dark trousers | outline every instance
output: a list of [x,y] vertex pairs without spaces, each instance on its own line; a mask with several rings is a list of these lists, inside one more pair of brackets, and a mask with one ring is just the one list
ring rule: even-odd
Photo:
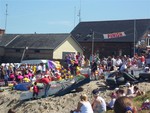
[[45,88],[45,92],[44,96],[47,97],[48,96],[48,92],[50,88],[50,84],[46,84]]
[[34,99],[36,95],[36,99],[38,96],[38,92],[33,92],[33,97]]

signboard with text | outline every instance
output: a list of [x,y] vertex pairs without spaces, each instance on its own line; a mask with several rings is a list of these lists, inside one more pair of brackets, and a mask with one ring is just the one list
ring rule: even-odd
[[118,38],[123,37],[127,35],[123,32],[117,32],[115,33],[103,34],[105,40],[106,39]]

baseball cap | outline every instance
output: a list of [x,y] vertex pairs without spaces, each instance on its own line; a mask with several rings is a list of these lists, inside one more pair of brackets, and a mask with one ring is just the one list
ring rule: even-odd
[[94,89],[92,92],[93,95],[99,95],[100,92],[99,89]]

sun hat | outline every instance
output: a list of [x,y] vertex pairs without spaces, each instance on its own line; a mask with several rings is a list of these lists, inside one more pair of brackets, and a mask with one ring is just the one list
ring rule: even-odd
[[125,87],[129,87],[130,85],[130,83],[128,81],[125,85],[127,86]]
[[115,91],[118,91],[119,89],[120,88],[115,88]]

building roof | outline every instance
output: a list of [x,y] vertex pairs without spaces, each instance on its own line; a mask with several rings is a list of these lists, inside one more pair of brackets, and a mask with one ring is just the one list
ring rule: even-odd
[[27,47],[31,49],[33,48],[34,49],[54,49],[66,39],[70,34],[66,33],[62,34],[28,34],[12,35],[6,34],[1,37],[0,37],[2,40],[0,44],[2,46],[4,46],[8,48],[23,48]]
[[14,38],[18,35],[16,34],[9,34],[5,35],[0,35],[0,46],[4,46],[8,44],[10,41],[14,40]]
[[[140,39],[149,28],[150,30],[150,19],[139,19],[135,20],[122,20],[104,21],[97,21],[85,22],[81,22],[73,29],[71,33],[75,39],[79,42],[91,42],[92,40],[92,33],[94,33],[94,41],[99,42],[133,42],[134,40],[134,34],[135,34],[135,39],[136,41]],[[121,33],[121,36],[117,34],[120,33]],[[104,37],[107,38],[109,39],[104,39]],[[134,33],[134,31],[136,31],[136,33]]]

